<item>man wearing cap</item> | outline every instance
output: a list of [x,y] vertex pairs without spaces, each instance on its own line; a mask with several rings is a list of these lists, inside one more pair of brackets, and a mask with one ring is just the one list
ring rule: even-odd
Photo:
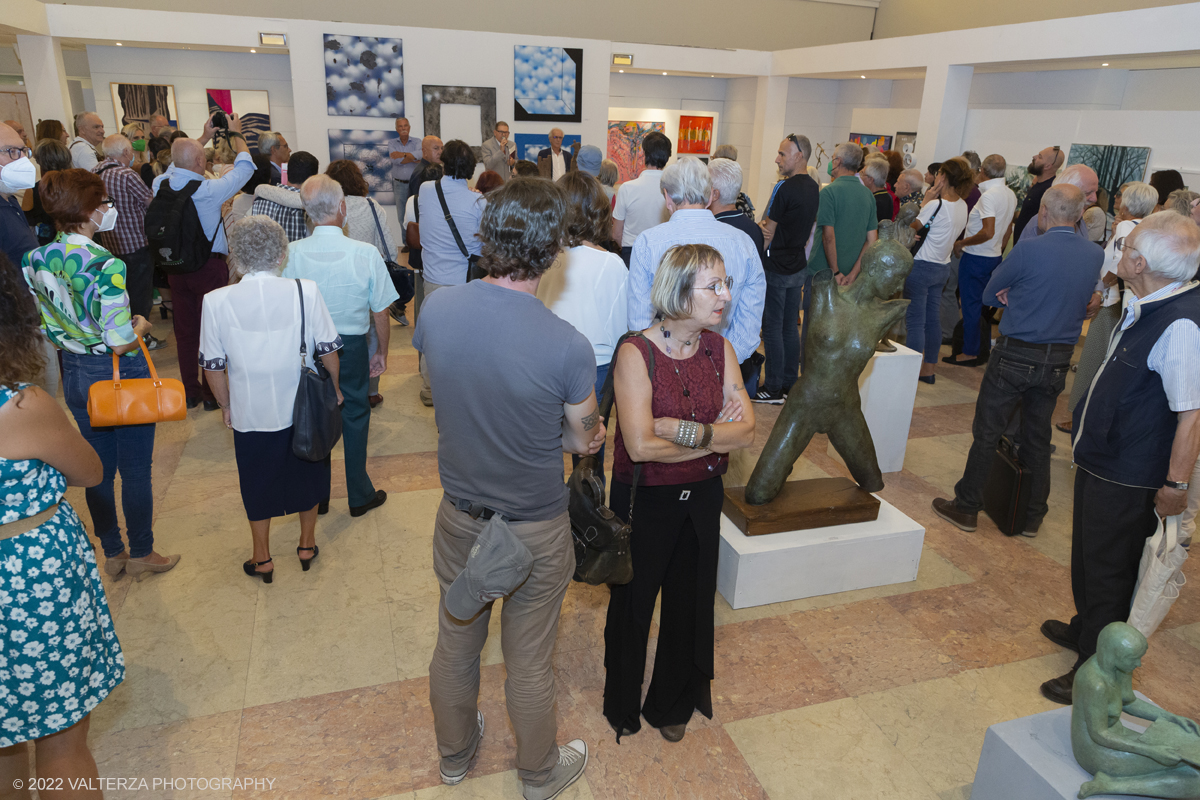
[[598,177],[599,172],[603,158],[603,153],[597,146],[591,145],[585,145],[580,148],[576,159],[576,163],[578,171],[584,172],[595,178]]

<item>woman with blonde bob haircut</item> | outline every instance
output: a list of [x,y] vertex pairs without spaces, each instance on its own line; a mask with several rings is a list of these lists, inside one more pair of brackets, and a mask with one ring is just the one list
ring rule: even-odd
[[[632,525],[633,580],[628,585],[612,586],[606,626],[604,713],[619,737],[638,732],[643,717],[669,741],[680,741],[694,710],[712,717],[711,682],[713,675],[714,625],[713,610],[723,489],[721,476],[728,469],[728,453],[753,443],[755,420],[732,346],[715,331],[730,300],[730,285],[720,253],[708,245],[688,244],[668,249],[656,272],[650,300],[659,317],[639,336],[629,338],[618,350],[614,378],[618,418],[610,507]],[[651,620],[659,590],[662,594],[659,636],[653,674],[644,704],[640,696]]]

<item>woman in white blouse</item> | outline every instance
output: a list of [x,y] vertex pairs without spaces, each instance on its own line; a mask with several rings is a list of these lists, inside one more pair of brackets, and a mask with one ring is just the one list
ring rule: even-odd
[[281,226],[266,216],[254,215],[239,221],[227,230],[231,265],[242,277],[237,284],[215,290],[205,295],[200,342],[200,363],[223,412],[226,425],[233,429],[240,487],[253,538],[253,557],[242,565],[246,574],[271,584],[274,570],[269,545],[270,518],[299,513],[301,532],[297,555],[305,572],[320,552],[314,541],[319,501],[330,495],[330,461],[307,462],[292,454],[293,408],[300,377],[301,321],[301,288],[308,360],[319,357],[337,386],[341,340],[315,282],[287,280],[279,274],[287,259],[288,239]]
[[[620,257],[598,245],[609,240],[612,226],[611,204],[600,182],[585,172],[571,171],[556,182],[565,192],[568,204],[567,245],[551,269],[543,275],[536,295],[552,311],[587,337],[594,349],[597,367],[595,387],[598,401],[601,397],[616,343],[628,330],[627,309],[627,289],[628,271]],[[596,455],[601,468],[600,480],[604,480],[603,472],[604,446]],[[581,457],[573,455],[573,463],[577,464]]]

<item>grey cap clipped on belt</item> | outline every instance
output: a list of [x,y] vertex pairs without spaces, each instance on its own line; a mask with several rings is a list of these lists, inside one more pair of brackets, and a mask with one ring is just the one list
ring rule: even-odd
[[593,177],[597,177],[603,158],[603,153],[599,148],[593,145],[584,145],[579,151],[576,161],[578,169],[589,174]]
[[453,617],[462,620],[472,619],[490,602],[510,595],[527,579],[532,569],[533,557],[529,550],[513,533],[508,524],[497,514],[487,522],[471,549],[466,566],[458,575],[446,593],[445,602],[447,610]]

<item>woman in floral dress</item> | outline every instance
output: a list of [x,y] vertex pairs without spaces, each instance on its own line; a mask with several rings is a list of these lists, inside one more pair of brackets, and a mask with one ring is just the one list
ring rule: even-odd
[[6,796],[28,797],[28,742],[34,741],[38,778],[47,789],[41,797],[72,798],[98,796],[96,764],[87,747],[88,714],[123,680],[126,671],[92,548],[79,518],[63,497],[67,485],[90,486],[100,483],[104,472],[100,458],[47,393],[31,384],[43,368],[37,310],[32,297],[13,266],[0,254],[0,431],[0,783]]

